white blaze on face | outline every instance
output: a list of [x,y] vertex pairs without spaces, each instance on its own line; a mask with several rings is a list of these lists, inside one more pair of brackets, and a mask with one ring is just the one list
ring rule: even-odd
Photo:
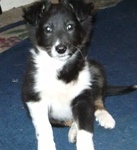
[[58,52],[56,50],[56,45],[57,47],[60,43],[58,39],[53,46],[51,48],[51,54],[53,57],[57,57],[58,56]]

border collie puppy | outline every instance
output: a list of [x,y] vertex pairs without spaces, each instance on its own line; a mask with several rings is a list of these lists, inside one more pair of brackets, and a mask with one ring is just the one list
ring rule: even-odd
[[42,2],[38,2],[26,9],[24,9],[24,17],[30,28],[32,40],[34,44],[34,48],[30,52],[30,56],[27,70],[23,86],[22,95],[25,102],[29,110],[35,129],[38,142],[37,150],[56,150],[51,123],[63,124],[71,126],[68,135],[69,141],[73,143],[76,142],[76,150],[94,150],[93,135],[93,131],[94,117],[102,127],[111,129],[115,127],[115,122],[113,118],[106,109],[103,102],[105,96],[119,94],[135,90],[137,86],[121,87],[108,87],[107,84],[105,74],[101,65],[94,61],[87,58],[87,49],[92,26],[92,15],[93,5],[90,3],[85,3],[79,0],[71,0],[69,1],[63,0],[58,3],[54,4],[48,1]]

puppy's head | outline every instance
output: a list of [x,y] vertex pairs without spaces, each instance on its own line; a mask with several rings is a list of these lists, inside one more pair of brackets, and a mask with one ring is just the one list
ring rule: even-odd
[[35,31],[35,34],[34,34],[36,41],[35,43],[37,48],[46,51],[50,57],[52,57],[56,58],[60,60],[66,60],[79,51],[82,55],[85,53],[85,49],[82,47],[86,47],[85,46],[88,41],[88,37],[91,30],[92,24],[92,17],[91,13],[93,9],[93,4],[89,3],[90,4],[87,4],[80,0],[62,0],[58,3],[54,4],[50,2],[49,1],[36,3],[28,8],[29,9],[24,9],[24,17],[26,21],[30,24]]

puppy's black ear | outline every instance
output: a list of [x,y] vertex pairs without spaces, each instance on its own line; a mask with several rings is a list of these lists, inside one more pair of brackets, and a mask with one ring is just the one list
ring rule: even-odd
[[23,17],[26,21],[28,23],[33,26],[37,26],[38,23],[40,18],[41,18],[43,14],[48,8],[50,4],[51,3],[46,2],[48,3],[42,2],[37,2],[35,3],[29,7],[27,8],[23,8],[23,13],[24,11]]
[[88,16],[92,16],[92,15],[94,11],[92,10],[94,10],[94,6],[92,2],[88,3],[85,3],[84,0],[66,0],[64,1],[68,1],[73,8],[75,12],[77,17],[81,22],[86,20],[88,17]]

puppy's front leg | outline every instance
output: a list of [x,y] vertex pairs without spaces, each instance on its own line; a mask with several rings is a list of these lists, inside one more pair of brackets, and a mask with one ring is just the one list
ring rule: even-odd
[[27,102],[27,105],[30,112],[30,114],[32,118],[32,120],[35,130],[38,143],[38,147],[37,150],[56,150],[54,141],[53,137],[53,133],[51,125],[49,121],[48,114],[48,105],[45,104],[41,101],[37,102]]
[[[92,103],[91,92],[91,90],[85,90],[84,92],[75,98],[72,104],[72,110],[75,122],[77,127],[76,144],[77,150],[94,150],[93,136],[93,132],[94,116],[94,106]],[[93,109],[91,106],[93,105]]]

